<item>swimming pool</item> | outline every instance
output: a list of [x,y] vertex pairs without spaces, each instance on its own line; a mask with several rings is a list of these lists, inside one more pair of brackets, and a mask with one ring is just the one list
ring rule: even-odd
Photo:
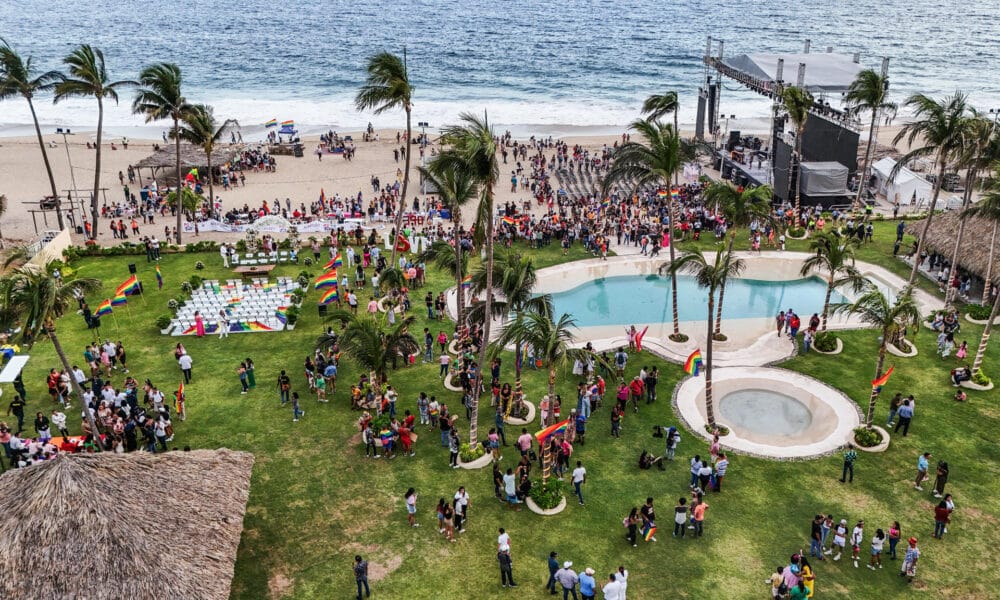
[[[568,290],[551,294],[555,315],[567,313],[575,317],[579,327],[620,324],[621,325],[667,322],[672,318],[669,276],[647,275],[627,275],[595,279]],[[738,278],[727,282],[723,310],[723,319],[773,317],[780,311],[793,308],[806,326],[810,314],[821,312],[826,291],[826,284],[816,277],[784,281],[769,281]],[[680,275],[678,281],[679,317],[680,321],[701,321],[707,318],[707,289],[699,288],[691,275]],[[831,297],[831,303],[844,302],[845,297],[835,290]]]

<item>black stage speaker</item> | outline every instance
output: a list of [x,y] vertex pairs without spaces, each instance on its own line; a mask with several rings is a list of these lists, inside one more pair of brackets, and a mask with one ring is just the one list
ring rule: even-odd
[[735,147],[740,145],[741,131],[730,131],[728,141],[726,147],[728,151],[732,151]]
[[320,304],[322,305],[318,305],[318,313],[320,317],[326,317],[328,313],[328,306],[324,304]]
[[132,274],[136,274],[137,272],[136,264],[135,263],[132,263],[128,264],[129,273]]

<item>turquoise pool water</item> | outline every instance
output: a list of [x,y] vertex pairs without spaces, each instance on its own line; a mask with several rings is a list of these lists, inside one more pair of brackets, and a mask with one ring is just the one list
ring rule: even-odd
[[[555,315],[567,313],[574,315],[580,327],[606,325],[639,325],[671,321],[670,278],[653,275],[630,275],[604,278],[588,282],[570,290],[552,294]],[[821,312],[827,285],[817,277],[786,281],[766,281],[740,278],[729,281],[726,288],[723,315],[723,319],[773,317],[781,310],[793,309],[800,316],[804,328],[812,314]],[[707,289],[699,288],[692,276],[678,276],[679,317],[681,321],[707,320]],[[831,298],[832,303],[843,302],[845,298],[835,290]]]

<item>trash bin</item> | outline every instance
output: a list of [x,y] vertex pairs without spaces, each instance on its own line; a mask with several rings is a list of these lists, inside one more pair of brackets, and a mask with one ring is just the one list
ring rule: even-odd
[[304,151],[302,143],[298,143],[294,145],[293,150],[294,157],[300,158],[304,156]]

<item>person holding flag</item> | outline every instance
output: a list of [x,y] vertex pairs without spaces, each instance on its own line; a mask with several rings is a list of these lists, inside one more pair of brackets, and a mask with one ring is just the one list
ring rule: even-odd
[[183,380],[179,386],[178,390],[175,391],[175,414],[180,418],[181,422],[186,420],[186,399]]
[[162,291],[163,285],[163,280],[161,272],[159,262],[155,266],[155,273],[158,285],[158,289]]

